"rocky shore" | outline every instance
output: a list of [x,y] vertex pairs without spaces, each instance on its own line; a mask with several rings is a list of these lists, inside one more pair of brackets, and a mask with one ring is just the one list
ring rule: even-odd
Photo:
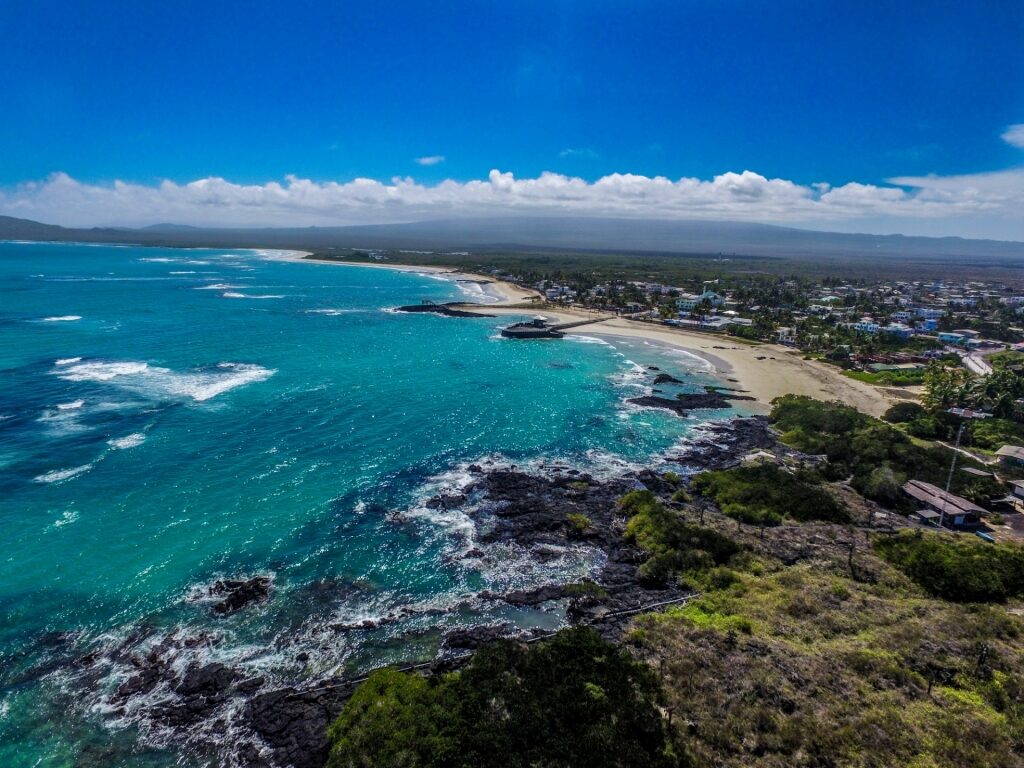
[[[631,490],[648,489],[667,501],[678,486],[652,469],[599,478],[568,466],[549,466],[527,472],[508,465],[481,463],[468,467],[468,481],[460,487],[447,489],[425,502],[426,508],[462,511],[475,525],[474,547],[462,556],[477,559],[491,546],[513,545],[541,561],[573,548],[586,547],[604,555],[593,579],[572,584],[550,583],[529,590],[483,591],[466,599],[480,603],[503,603],[515,607],[550,607],[564,610],[568,622],[591,624],[609,639],[617,639],[637,609],[686,598],[688,592],[681,586],[655,587],[641,583],[637,571],[646,556],[623,539],[626,522],[616,502]],[[213,634],[170,634],[155,641],[150,629],[103,653],[92,653],[71,661],[83,684],[96,684],[100,670],[118,663],[132,670],[106,701],[112,716],[130,714],[140,726],[178,734],[192,752],[215,756],[223,764],[248,768],[319,768],[327,757],[326,730],[361,679],[327,677],[297,686],[272,686],[263,676],[248,674],[223,662],[189,663],[196,648],[215,649],[220,639]],[[757,417],[710,424],[685,451],[668,459],[695,471],[729,467],[750,450],[774,446],[775,440],[765,419]],[[435,670],[451,670],[465,663],[478,645],[506,636],[528,640],[546,633],[528,632],[504,622],[452,629],[442,639],[435,661],[420,666]],[[200,596],[215,616],[252,610],[269,597],[272,585],[265,575],[214,581]],[[722,394],[690,395],[679,403],[712,402]],[[340,632],[374,628],[380,623],[368,620]]]
[[450,317],[495,317],[495,315],[476,311],[468,311],[459,307],[465,306],[458,302],[448,302],[444,303],[426,303],[411,305],[397,307],[395,311],[406,313],[422,313],[435,314]]

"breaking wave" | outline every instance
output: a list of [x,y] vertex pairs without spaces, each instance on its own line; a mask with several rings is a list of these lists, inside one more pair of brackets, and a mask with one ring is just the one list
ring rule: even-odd
[[226,362],[218,365],[212,370],[204,369],[188,372],[177,372],[167,368],[152,366],[144,362],[128,361],[88,361],[62,366],[52,372],[66,381],[106,383],[158,400],[190,400],[202,402],[246,384],[262,381],[274,375],[276,371],[258,365]]

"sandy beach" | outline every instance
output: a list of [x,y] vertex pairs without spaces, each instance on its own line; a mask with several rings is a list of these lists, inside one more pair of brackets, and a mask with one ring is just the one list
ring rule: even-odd
[[[713,365],[719,378],[756,398],[753,410],[768,412],[772,398],[787,394],[799,394],[825,400],[838,400],[874,416],[881,416],[893,403],[914,398],[914,391],[878,387],[845,377],[838,369],[815,360],[805,360],[799,350],[768,343],[755,344],[739,342],[727,336],[696,332],[617,317],[582,327],[573,333],[601,337],[632,337],[652,343],[672,346],[699,356]],[[360,263],[306,258],[302,252],[293,252],[287,258],[308,263],[395,270],[424,274],[443,275],[447,279],[463,282],[472,300],[466,302],[466,309],[476,308],[491,314],[521,316],[543,316],[555,323],[566,323],[599,316],[599,313],[569,308],[533,308],[526,303],[540,297],[536,291],[484,275],[442,267]],[[479,290],[479,299],[473,296],[474,290]]]
[[[880,388],[843,376],[837,369],[817,361],[805,360],[800,351],[774,344],[749,344],[736,341],[727,337],[690,331],[617,317],[571,331],[583,335],[602,337],[630,337],[676,347],[704,358],[715,366],[717,376],[756,398],[758,410],[766,413],[773,398],[789,393],[805,395],[825,400],[839,400],[873,416],[881,416],[891,404],[913,396],[910,392],[903,393],[893,388]],[[564,309],[555,310],[488,306],[487,311],[497,314],[543,316],[557,323],[571,322],[599,315],[578,310]]]

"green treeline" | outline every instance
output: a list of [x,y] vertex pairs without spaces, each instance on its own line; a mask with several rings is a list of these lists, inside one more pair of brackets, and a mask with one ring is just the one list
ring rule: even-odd
[[[827,480],[850,480],[852,487],[865,497],[891,507],[905,506],[909,503],[900,495],[900,486],[909,479],[918,479],[944,487],[950,465],[951,451],[940,446],[922,447],[891,425],[837,402],[826,403],[805,396],[787,395],[774,400],[770,418],[786,443],[806,453],[824,455],[829,459],[823,471]],[[975,501],[982,501],[1000,493],[1000,485],[990,478],[981,478],[958,472],[953,475],[952,491]],[[962,457],[957,461],[962,466],[981,467],[976,461]]]

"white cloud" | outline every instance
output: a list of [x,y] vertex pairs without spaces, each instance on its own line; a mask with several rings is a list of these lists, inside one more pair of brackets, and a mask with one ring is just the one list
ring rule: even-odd
[[614,173],[594,181],[548,172],[533,178],[516,178],[512,173],[492,170],[486,179],[424,185],[406,177],[385,182],[363,178],[344,183],[313,181],[292,176],[263,184],[238,184],[215,176],[181,184],[169,181],[148,185],[117,181],[109,185],[82,183],[61,172],[41,181],[25,183],[0,192],[1,214],[75,226],[134,225],[167,222],[213,226],[293,226],[396,222],[464,216],[545,215],[615,216],[644,218],[737,220],[854,229],[864,221],[865,231],[978,232],[982,225],[1002,237],[1024,239],[1024,168],[999,172],[947,177],[900,177],[883,186],[853,182],[837,186],[821,183],[802,185],[786,179],[771,179],[750,171],[724,173],[709,180]]
[[1024,123],[1008,126],[1007,130],[1002,133],[1001,137],[1004,141],[1013,146],[1024,149]]
[[432,155],[416,158],[415,159],[416,163],[422,166],[432,166],[440,164],[445,161],[445,156],[441,155]]
[[571,158],[594,159],[598,158],[599,154],[594,150],[590,148],[566,148],[559,152],[559,158]]

